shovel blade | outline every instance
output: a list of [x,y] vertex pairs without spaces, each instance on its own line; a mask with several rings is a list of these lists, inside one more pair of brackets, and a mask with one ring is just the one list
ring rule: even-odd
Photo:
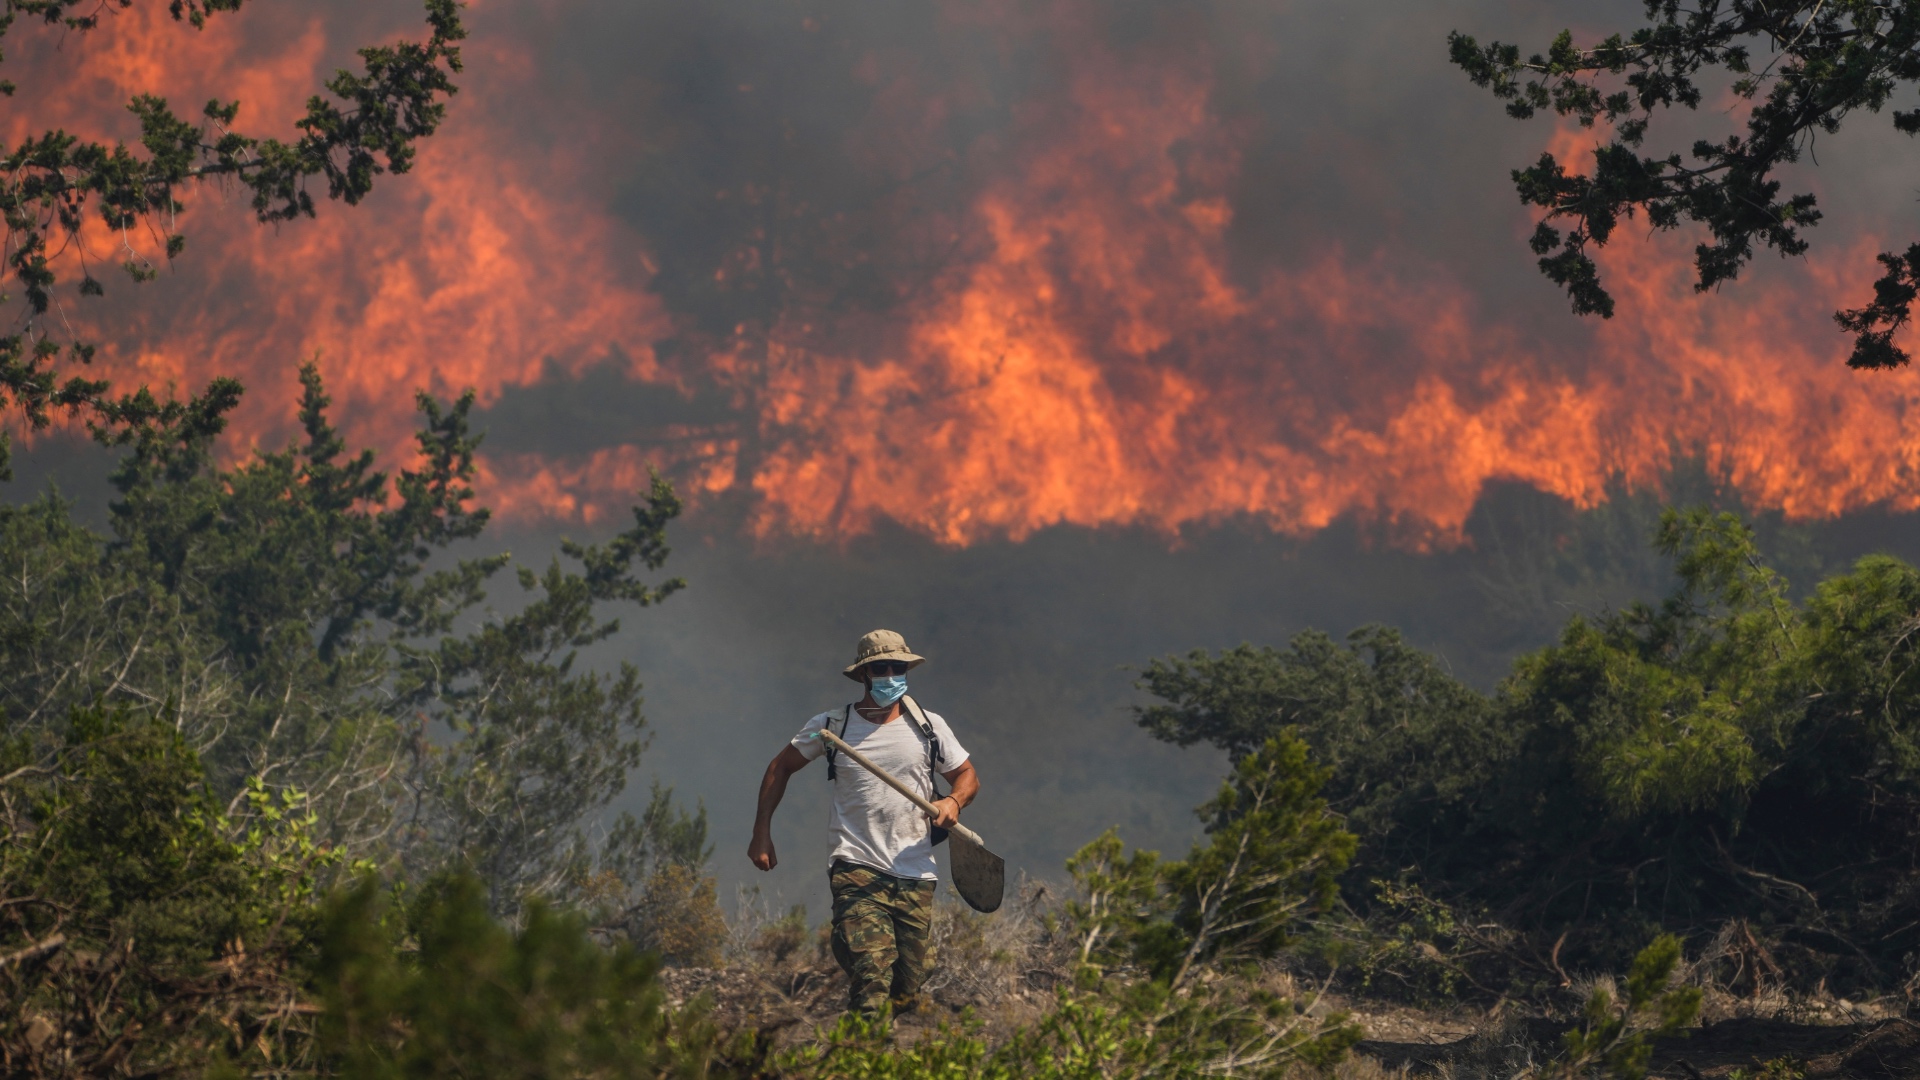
[[988,850],[975,839],[957,829],[950,834],[948,846],[952,886],[973,909],[985,913],[995,911],[1001,904],[1004,893],[1005,864],[1002,858]]

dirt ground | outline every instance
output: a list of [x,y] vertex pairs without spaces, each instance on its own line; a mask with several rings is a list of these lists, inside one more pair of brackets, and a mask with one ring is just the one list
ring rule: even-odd
[[[1704,1025],[1656,1045],[1651,1075],[1666,1080],[1728,1080],[1738,1071],[1755,1078],[1768,1062],[1786,1058],[1807,1080],[1920,1080],[1920,1023],[1879,1008],[1829,1001],[1709,1002]],[[1429,1011],[1329,997],[1315,1011],[1345,1010],[1368,1032],[1354,1062],[1368,1076],[1440,1077],[1446,1080],[1502,1080],[1554,1057],[1569,1021],[1503,1012]],[[677,1005],[703,992],[712,996],[718,1020],[728,1026],[749,1026],[773,1033],[778,1042],[789,1045],[813,1039],[815,1031],[833,1023],[845,1005],[846,978],[835,966],[818,963],[777,972],[748,968],[668,970],[662,976],[670,999]],[[1041,972],[995,986],[936,984],[928,1008],[899,1018],[898,1037],[911,1042],[970,1009],[990,1037],[1036,1019],[1053,1001],[1053,980]]]
[[[1710,1024],[1656,1045],[1651,1075],[1672,1080],[1723,1080],[1739,1070],[1754,1076],[1770,1061],[1786,1058],[1809,1080],[1920,1080],[1920,1024],[1901,1018],[1854,1024],[1818,1025],[1757,1018],[1736,1018]],[[1416,1075],[1467,1077],[1500,1075],[1529,1061],[1541,1061],[1550,1056],[1567,1026],[1562,1021],[1523,1020],[1447,1042],[1408,1042],[1369,1039],[1357,1050],[1389,1069],[1401,1069]]]
[[[1702,1009],[1702,1024],[1681,1036],[1656,1042],[1650,1075],[1665,1080],[1724,1080],[1739,1072],[1757,1079],[1769,1062],[1783,1062],[1809,1080],[1920,1080],[1920,1021],[1905,1016],[1905,1001],[1852,1002],[1832,995],[1744,997],[1709,991]],[[1492,1014],[1431,1012],[1352,1001],[1330,1003],[1351,1012],[1369,1034],[1357,1051],[1388,1070],[1460,1080],[1512,1076],[1526,1065],[1551,1060],[1572,1020],[1496,1010]]]

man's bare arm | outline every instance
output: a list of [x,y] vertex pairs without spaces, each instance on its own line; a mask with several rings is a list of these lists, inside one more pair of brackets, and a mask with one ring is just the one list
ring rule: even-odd
[[939,827],[950,828],[958,819],[960,810],[972,802],[979,792],[978,778],[971,759],[953,770],[942,774],[951,786],[951,793],[932,804],[942,812],[933,822]]
[[809,764],[809,760],[795,747],[787,745],[768,765],[759,790],[757,811],[748,853],[751,862],[762,871],[769,871],[777,865],[777,857],[771,837],[771,823],[774,812],[784,796],[789,777],[795,772]]

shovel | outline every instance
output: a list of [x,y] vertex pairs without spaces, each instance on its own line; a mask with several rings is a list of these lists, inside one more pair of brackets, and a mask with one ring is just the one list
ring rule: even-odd
[[[1004,892],[1004,859],[988,850],[980,836],[957,821],[950,829],[949,844],[952,884],[964,900],[976,910],[985,913],[995,911],[1001,904]],[[932,804],[850,746],[838,736],[823,728],[815,734],[836,747],[855,762],[911,801],[929,816],[937,818],[938,812]]]

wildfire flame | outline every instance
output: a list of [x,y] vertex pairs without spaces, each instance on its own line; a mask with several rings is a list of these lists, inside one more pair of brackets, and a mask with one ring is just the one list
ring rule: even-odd
[[[1353,514],[1416,544],[1454,542],[1487,483],[1518,480],[1587,507],[1603,498],[1610,477],[1655,484],[1675,452],[1703,452],[1750,500],[1804,519],[1873,505],[1920,508],[1920,440],[1903,422],[1920,403],[1920,374],[1851,374],[1824,313],[1864,295],[1876,244],[1868,241],[1797,263],[1792,286],[1745,282],[1734,295],[1694,297],[1684,251],[1624,236],[1603,254],[1621,315],[1587,327],[1577,356],[1557,351],[1487,317],[1442,264],[1333,249],[1283,270],[1237,273],[1231,251],[1242,135],[1213,114],[1205,62],[1141,69],[1088,38],[1052,92],[1025,104],[1008,136],[1016,163],[982,186],[963,216],[975,244],[937,289],[905,299],[884,328],[784,318],[761,338],[666,362],[653,351],[677,317],[649,288],[648,240],[612,218],[582,150],[519,154],[489,119],[494,107],[528,93],[534,62],[507,39],[475,39],[469,84],[411,176],[387,184],[370,206],[270,232],[251,225],[240,205],[196,205],[187,262],[125,307],[136,333],[110,335],[102,362],[111,378],[188,387],[233,372],[255,390],[235,432],[242,448],[284,438],[295,363],[318,352],[351,435],[397,452],[406,444],[416,386],[446,395],[472,385],[484,403],[547,377],[549,359],[575,374],[613,354],[632,380],[726,387],[740,416],[735,424],[648,432],[580,458],[525,453],[485,459],[482,497],[512,515],[592,520],[628,502],[652,465],[668,469],[695,498],[750,498],[755,533],[843,539],[889,519],[950,545],[1025,536],[1048,526],[1181,528],[1247,517],[1301,535]],[[270,35],[240,19],[217,19],[203,35],[158,25],[158,6],[143,6],[72,51],[25,60],[36,71],[70,68],[62,123],[108,128],[116,104],[138,90],[201,80],[245,87],[256,128],[291,116],[347,40],[340,29],[288,14]],[[1582,135],[1553,135],[1563,158]]]
[[[558,155],[534,161],[506,153],[482,123],[450,124],[430,141],[412,173],[385,181],[366,205],[352,210],[322,201],[320,219],[269,229],[254,224],[244,199],[206,190],[186,193],[188,254],[156,283],[135,288],[107,272],[125,256],[160,262],[158,235],[107,236],[93,222],[81,245],[66,254],[70,272],[90,250],[95,273],[118,293],[111,315],[97,324],[103,347],[96,366],[117,384],[169,386],[184,393],[223,373],[241,376],[253,401],[235,418],[235,453],[288,436],[298,364],[317,355],[348,437],[403,455],[413,425],[415,389],[451,397],[471,386],[485,405],[505,388],[539,381],[551,358],[572,373],[613,354],[623,355],[633,379],[659,379],[650,344],[667,325],[660,305],[645,289],[645,258],[591,201],[593,192],[557,190],[548,173],[571,164]],[[199,34],[169,22],[163,5],[134,5],[62,53],[26,57],[24,66],[71,89],[11,119],[9,138],[57,125],[95,137],[128,137],[124,101],[158,84],[188,102],[240,91],[242,128],[287,137],[307,95],[350,56],[331,36],[353,44],[421,31],[412,25],[341,29],[282,10],[266,28],[239,18],[216,18]],[[508,41],[473,42],[467,62],[498,77],[456,97],[454,106],[483,114],[529,73],[529,62]],[[87,310],[68,299],[56,316],[90,337]]]

